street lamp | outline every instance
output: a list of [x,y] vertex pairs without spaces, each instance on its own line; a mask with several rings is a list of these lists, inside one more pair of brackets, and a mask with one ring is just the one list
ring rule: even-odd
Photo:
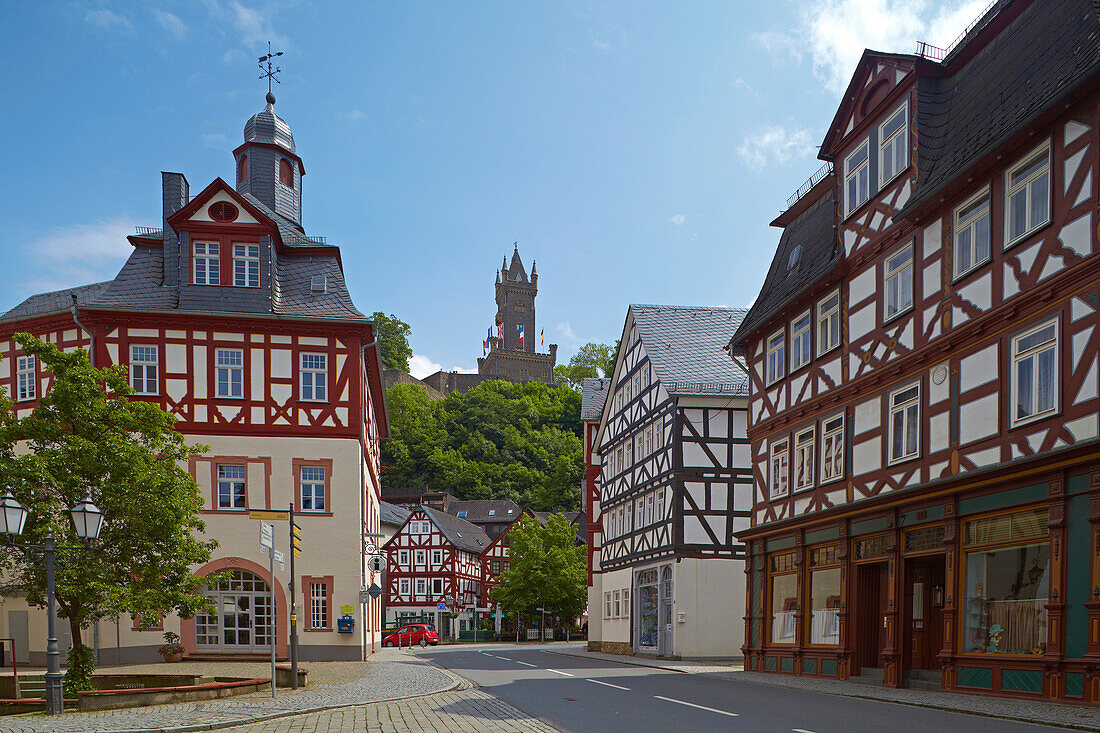
[[[43,553],[47,579],[47,589],[48,637],[46,651],[48,671],[44,674],[47,715],[60,715],[63,710],[62,679],[56,630],[56,616],[55,578],[56,556],[58,550],[79,550],[84,548],[70,547],[56,547],[51,529],[47,531],[44,545],[23,544],[14,546],[29,557],[31,552],[39,551]],[[103,518],[102,512],[88,496],[69,511],[76,535],[87,544],[98,538]],[[11,542],[13,537],[21,535],[29,512],[12,494],[9,488],[0,499],[0,532]]]

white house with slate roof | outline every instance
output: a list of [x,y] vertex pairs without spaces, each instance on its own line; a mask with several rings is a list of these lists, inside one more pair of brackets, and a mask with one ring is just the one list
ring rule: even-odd
[[[28,331],[66,350],[88,349],[95,366],[128,365],[135,398],[154,402],[173,414],[188,441],[210,445],[210,452],[192,459],[188,467],[202,493],[207,534],[220,542],[212,561],[195,572],[230,571],[225,581],[206,590],[218,609],[190,620],[121,618],[103,621],[86,638],[96,639],[100,663],[156,660],[164,630],[179,632],[187,657],[264,657],[271,649],[270,619],[275,606],[277,656],[287,657],[289,582],[295,582],[301,660],[357,659],[380,643],[380,601],[359,605],[358,590],[374,581],[360,549],[363,532],[379,532],[379,442],[388,432],[375,327],[353,304],[345,285],[339,248],[305,233],[300,216],[304,168],[288,124],[275,114],[271,94],[266,107],[246,122],[243,144],[234,151],[236,186],[217,178],[192,198],[186,178],[178,173],[162,173],[163,221],[159,228],[143,228],[128,238],[134,251],[114,280],[31,297],[0,317],[0,377],[21,416],[31,412],[49,386],[49,376],[10,339],[15,332]],[[249,518],[249,509],[287,510],[292,504],[302,531],[302,553],[293,579],[277,566],[273,590],[259,542],[259,520]],[[20,661],[43,662],[45,614],[17,600],[7,600],[0,612],[0,637],[14,637]],[[275,520],[276,548],[290,556],[288,522]],[[354,610],[355,631],[339,634],[337,620],[344,606]]]
[[735,622],[744,612],[743,549],[733,535],[748,526],[752,481],[747,436],[748,373],[724,349],[746,312],[738,308],[630,305],[594,444],[601,461],[599,500],[602,543],[598,554],[602,600],[589,606],[590,647],[613,653],[658,655],[668,657],[737,657],[743,640],[743,628]]

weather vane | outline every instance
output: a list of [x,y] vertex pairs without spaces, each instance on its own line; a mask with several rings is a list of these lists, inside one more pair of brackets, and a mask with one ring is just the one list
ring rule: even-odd
[[273,67],[271,60],[282,55],[283,51],[271,53],[271,44],[269,40],[268,45],[268,52],[266,55],[259,57],[259,67],[262,73],[259,77],[261,79],[267,78],[268,82],[268,95],[270,96],[272,92],[272,80],[276,83],[281,83],[277,77],[277,74],[281,73],[281,68],[277,66]]

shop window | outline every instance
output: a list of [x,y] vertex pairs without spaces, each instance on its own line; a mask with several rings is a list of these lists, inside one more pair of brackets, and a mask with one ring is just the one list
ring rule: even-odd
[[809,644],[834,645],[839,644],[839,613],[841,598],[841,571],[838,561],[838,548],[835,544],[823,547],[813,548],[809,554],[810,578],[810,595]]
[[1047,634],[1047,613],[1045,607],[1049,599],[1051,566],[1048,533],[1048,509],[1041,508],[969,521],[965,530],[965,565],[962,651],[972,653],[1039,655],[1045,652]]
[[770,573],[771,601],[770,605],[771,623],[770,641],[774,644],[793,644],[795,640],[795,631],[797,607],[797,573],[794,552],[771,556],[769,567]]

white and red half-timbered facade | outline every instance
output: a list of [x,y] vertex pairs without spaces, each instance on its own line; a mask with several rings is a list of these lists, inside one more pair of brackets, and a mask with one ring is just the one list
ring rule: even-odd
[[399,531],[387,541],[384,547],[387,559],[387,623],[399,625],[417,619],[429,618],[443,637],[457,637],[459,632],[473,628],[473,618],[482,594],[481,556],[491,543],[482,528],[438,509],[421,506],[414,509]]
[[[747,525],[751,480],[746,430],[748,385],[745,369],[724,350],[746,311],[737,308],[630,305],[592,453],[600,455],[599,510],[602,522],[599,570],[603,597],[589,608],[590,646],[610,653],[694,657],[737,656],[742,640],[741,630],[727,621],[728,610],[743,603],[741,546],[733,534]],[[591,630],[599,623],[598,637]]]
[[1097,9],[1089,2],[1046,3],[1004,0],[991,7],[952,50],[921,56],[865,52],[822,145],[821,156],[830,165],[775,222],[784,232],[760,296],[731,343],[751,374],[752,527],[739,535],[748,548],[745,654],[748,669],[841,678],[863,675],[892,687],[930,679],[953,691],[1100,703],[1100,611],[1094,579],[1100,575],[1100,348],[1100,245],[1097,233],[1097,168],[1100,163],[1100,50]]
[[[220,542],[211,562],[196,572],[230,571],[223,583],[206,589],[218,611],[183,620],[169,616],[154,625],[127,618],[103,625],[100,652],[119,642],[120,650],[103,653],[106,660],[153,660],[163,630],[178,630],[188,656],[270,654],[272,639],[268,629],[274,604],[276,653],[287,656],[289,576],[277,567],[273,588],[258,541],[259,521],[249,519],[248,509],[294,510],[304,541],[293,581],[298,604],[301,659],[358,659],[380,643],[380,603],[358,604],[358,590],[373,581],[361,553],[362,534],[379,532],[379,441],[388,433],[375,327],[353,304],[345,286],[339,248],[305,234],[300,218],[303,167],[287,124],[275,114],[271,95],[266,108],[247,121],[243,144],[234,152],[236,186],[217,178],[192,199],[186,179],[179,173],[162,173],[163,224],[128,237],[134,252],[114,280],[31,297],[0,317],[0,378],[23,415],[49,387],[49,376],[10,340],[15,332],[29,332],[66,350],[87,349],[95,366],[126,365],[136,398],[155,402],[176,417],[178,430],[212,450],[191,460],[188,468],[201,489],[207,534]],[[1,622],[25,627],[3,629],[5,634],[40,639],[44,616],[32,609],[29,616],[7,615]],[[340,605],[357,608],[353,633],[337,633]],[[290,556],[288,522],[275,520],[276,548]]]
[[602,623],[593,622],[593,616],[602,617],[603,592],[600,565],[600,551],[602,544],[602,521],[600,509],[600,483],[602,460],[595,443],[600,421],[611,383],[610,378],[585,378],[582,383],[581,418],[583,429],[585,475],[582,493],[582,510],[585,520],[588,569],[588,597],[589,621],[587,638],[589,649],[599,651],[602,637]]

